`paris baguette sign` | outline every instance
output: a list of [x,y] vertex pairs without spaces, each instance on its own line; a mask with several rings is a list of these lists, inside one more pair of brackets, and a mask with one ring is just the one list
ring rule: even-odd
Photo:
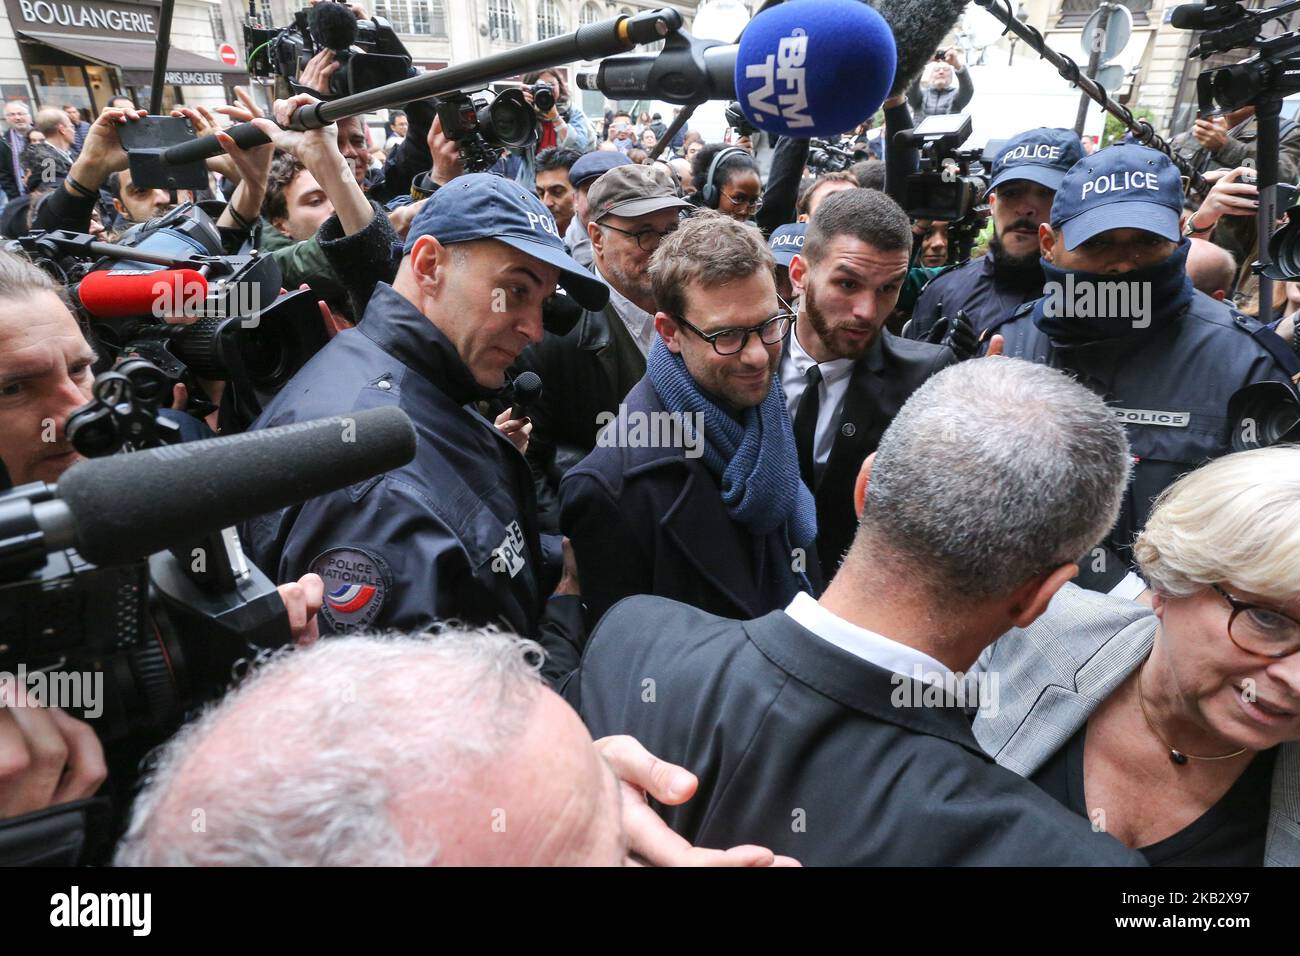
[[28,30],[90,36],[136,35],[155,37],[157,33],[157,14],[160,6],[155,3],[128,3],[111,0],[74,2],[74,0],[5,0],[12,26],[17,30]]

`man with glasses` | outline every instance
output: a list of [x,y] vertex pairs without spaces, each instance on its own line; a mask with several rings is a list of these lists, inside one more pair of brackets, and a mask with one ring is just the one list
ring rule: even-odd
[[660,244],[648,268],[658,309],[654,317],[658,337],[649,353],[646,374],[614,413],[606,416],[594,451],[566,475],[561,485],[561,527],[572,543],[591,623],[622,598],[638,594],[658,594],[729,618],[753,617],[784,606],[798,593],[820,591],[820,571],[812,544],[816,534],[814,501],[798,474],[792,431],[776,370],[793,317],[775,291],[772,256],[758,231],[713,211],[700,211]]
[[528,410],[533,426],[527,455],[541,478],[539,493],[544,525],[551,531],[559,527],[555,503],[560,477],[594,448],[602,416],[616,412],[621,401],[645,373],[646,357],[655,334],[655,296],[645,270],[662,237],[675,229],[689,203],[678,197],[669,174],[661,168],[623,163],[608,169],[588,187],[585,203],[593,269],[611,290],[604,310],[584,312],[567,334],[548,335],[521,355],[516,371],[534,370],[545,384],[540,400]]
[[828,580],[838,567],[857,527],[852,491],[861,462],[875,450],[884,431],[912,392],[936,371],[958,360],[949,347],[895,337],[883,325],[895,306],[908,269],[912,238],[908,215],[883,192],[853,188],[826,195],[808,225],[803,245],[789,263],[790,280],[799,298],[798,318],[780,366],[780,376],[794,430],[801,476],[816,497],[818,516],[818,554]]
[[32,129],[32,118],[28,107],[20,101],[15,100],[5,103],[4,118],[8,129],[0,140],[0,187],[10,201],[26,194],[23,171],[19,160],[23,151],[28,146],[28,135]]

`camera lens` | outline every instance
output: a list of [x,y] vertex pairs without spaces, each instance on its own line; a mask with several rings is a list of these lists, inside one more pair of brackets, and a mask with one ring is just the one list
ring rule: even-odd
[[538,135],[534,111],[523,98],[522,91],[516,89],[503,92],[490,105],[478,111],[479,125],[487,141],[513,148],[521,148],[533,143]]
[[532,87],[533,104],[540,113],[549,113],[555,106],[556,100],[554,91],[549,83],[539,82]]

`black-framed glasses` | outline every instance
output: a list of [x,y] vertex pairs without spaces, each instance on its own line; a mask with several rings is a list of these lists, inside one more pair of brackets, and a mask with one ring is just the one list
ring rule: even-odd
[[1283,658],[1300,651],[1300,622],[1276,609],[1239,600],[1231,595],[1221,586],[1214,584],[1212,588],[1228,603],[1231,609],[1228,625],[1228,636],[1237,647],[1250,653],[1272,658]]
[[606,223],[597,222],[598,227],[610,229],[635,239],[639,248],[643,251],[652,252],[658,247],[662,239],[674,232],[679,228],[675,225],[662,233],[648,228],[635,233]]
[[739,353],[745,348],[750,335],[757,334],[763,343],[769,345],[780,343],[788,332],[795,317],[790,311],[783,311],[771,317],[764,322],[752,327],[740,329],[725,329],[711,333],[705,333],[680,316],[675,316],[676,320],[704,340],[709,342],[717,353],[724,356]]

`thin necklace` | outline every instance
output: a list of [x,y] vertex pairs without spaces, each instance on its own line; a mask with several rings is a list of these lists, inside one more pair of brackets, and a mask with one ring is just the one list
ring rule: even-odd
[[1148,714],[1142,684],[1142,677],[1145,667],[1145,663],[1138,676],[1138,690],[1140,706],[1145,720],[1152,733],[1169,752],[1171,760],[1178,765],[1186,765],[1189,759],[1193,760],[1212,761],[1230,759],[1246,752],[1247,748],[1244,747],[1234,753],[1218,756],[1201,756],[1184,753],[1170,746],[1156,729]]

